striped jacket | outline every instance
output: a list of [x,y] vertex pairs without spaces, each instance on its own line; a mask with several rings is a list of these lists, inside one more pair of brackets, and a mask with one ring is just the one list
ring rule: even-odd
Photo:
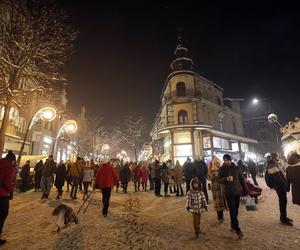
[[191,209],[188,210],[192,213],[196,213],[200,214],[201,213],[207,208],[207,204],[204,193],[198,190],[191,189],[187,194],[187,198],[186,207]]

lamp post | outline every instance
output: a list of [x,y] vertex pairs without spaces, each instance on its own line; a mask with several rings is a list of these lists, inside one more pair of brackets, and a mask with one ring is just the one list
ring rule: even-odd
[[[283,127],[279,121],[278,120],[278,116],[275,114],[272,113],[268,115],[268,121],[273,124],[276,125],[274,124],[278,124],[281,129]],[[276,137],[277,143],[280,148],[280,143],[279,141],[277,129],[274,126]]]
[[74,120],[68,120],[63,123],[63,124],[60,128],[57,134],[53,148],[52,153],[54,157],[55,160],[56,158],[56,152],[57,144],[58,140],[62,133],[73,134],[77,131],[78,127],[76,121]]
[[25,144],[28,134],[29,131],[40,119],[44,121],[49,122],[53,121],[56,117],[56,115],[57,113],[55,108],[53,107],[44,107],[40,109],[32,116],[32,117],[30,120],[21,146],[17,161],[17,165],[19,166],[24,148]]

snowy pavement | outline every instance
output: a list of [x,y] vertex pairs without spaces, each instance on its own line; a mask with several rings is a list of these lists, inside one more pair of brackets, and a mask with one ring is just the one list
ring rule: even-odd
[[[267,198],[258,204],[258,211],[246,211],[244,204],[241,203],[239,219],[241,228],[245,236],[243,240],[238,240],[235,234],[230,231],[229,213],[225,212],[225,220],[223,224],[218,224],[212,202],[209,206],[208,212],[202,215],[200,228],[202,232],[200,239],[195,239],[192,224],[192,216],[185,210],[185,197],[156,198],[152,192],[132,192],[132,183],[130,183],[130,192],[126,194],[113,192],[108,217],[104,219],[101,215],[101,195],[98,190],[87,212],[79,215],[80,221],[78,225],[72,225],[66,228],[62,229],[60,233],[56,233],[55,218],[51,214],[54,208],[61,202],[54,199],[56,195],[53,187],[49,200],[44,201],[40,200],[41,194],[31,191],[15,195],[10,207],[10,213],[5,225],[3,237],[9,241],[2,249],[19,250],[24,249],[85,249],[170,249],[268,249],[300,249],[300,207],[292,204],[289,196],[288,213],[289,217],[294,219],[294,227],[285,226],[279,223],[279,215],[278,200],[275,192],[266,188],[263,194]],[[82,194],[78,194],[78,200],[72,202],[69,198],[69,193],[63,192],[63,202],[77,210],[82,203]]]

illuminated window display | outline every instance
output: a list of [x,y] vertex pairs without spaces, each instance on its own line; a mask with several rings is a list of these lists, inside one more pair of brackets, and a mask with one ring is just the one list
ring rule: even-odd
[[184,132],[178,132],[174,133],[174,144],[183,144],[187,143],[185,144],[191,143],[191,133],[188,131]]

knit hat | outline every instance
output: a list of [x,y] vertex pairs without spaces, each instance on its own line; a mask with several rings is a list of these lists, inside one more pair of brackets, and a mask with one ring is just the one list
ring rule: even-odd
[[16,160],[16,156],[13,154],[11,150],[10,149],[5,157],[5,159],[10,160],[8,161],[14,162]]

